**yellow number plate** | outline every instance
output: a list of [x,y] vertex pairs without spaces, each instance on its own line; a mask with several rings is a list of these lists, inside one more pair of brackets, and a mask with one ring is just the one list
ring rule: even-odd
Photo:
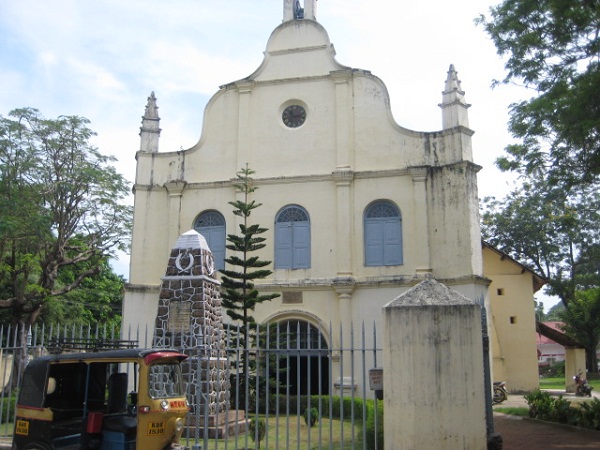
[[19,435],[23,435],[27,436],[29,433],[29,422],[27,421],[22,420],[18,420],[16,424],[16,426],[15,433]]
[[149,422],[148,425],[147,435],[152,436],[164,434],[165,430],[165,422]]

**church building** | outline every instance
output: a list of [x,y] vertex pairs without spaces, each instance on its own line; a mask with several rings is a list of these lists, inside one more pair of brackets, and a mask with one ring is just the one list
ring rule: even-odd
[[126,289],[123,314],[123,330],[152,328],[156,317],[159,289],[170,250],[181,234],[193,229],[204,235],[214,256],[217,270],[224,268],[226,234],[239,234],[239,220],[229,203],[239,198],[234,185],[237,173],[247,165],[252,171],[256,190],[250,198],[263,205],[253,211],[250,222],[266,227],[266,247],[259,252],[260,259],[272,261],[272,276],[257,282],[260,291],[280,293],[280,298],[258,305],[254,316],[259,323],[300,324],[321,333],[325,346],[339,348],[339,326],[349,331],[351,324],[382,324],[382,307],[428,276],[487,307],[489,280],[484,277],[478,207],[477,174],[481,167],[474,163],[467,105],[456,70],[451,64],[446,74],[440,72],[440,130],[423,133],[407,129],[393,119],[385,83],[369,71],[345,66],[335,59],[335,50],[325,29],[317,21],[316,0],[284,0],[283,21],[269,37],[262,63],[251,75],[221,86],[206,106],[200,140],[191,148],[178,151],[159,151],[160,122],[154,93],[149,97],[141,127],[141,147],[136,156],[135,202],[130,277]]

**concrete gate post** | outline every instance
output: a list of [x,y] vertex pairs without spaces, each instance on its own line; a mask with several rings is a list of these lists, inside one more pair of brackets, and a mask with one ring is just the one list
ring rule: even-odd
[[384,426],[385,450],[457,449],[483,450],[487,448],[485,413],[484,371],[480,305],[432,279],[427,279],[386,305],[383,310]]

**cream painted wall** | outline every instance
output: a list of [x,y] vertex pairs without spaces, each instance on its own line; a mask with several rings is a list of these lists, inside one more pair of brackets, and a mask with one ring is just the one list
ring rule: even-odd
[[[136,155],[135,207],[130,278],[124,299],[124,329],[153,325],[157,306],[157,292],[170,250],[179,235],[191,229],[198,214],[213,209],[225,216],[227,233],[238,233],[237,219],[228,203],[237,198],[233,182],[237,171],[248,162],[258,188],[252,197],[263,205],[252,213],[252,221],[268,228],[266,247],[258,255],[263,259],[274,260],[274,222],[277,212],[286,205],[297,204],[308,210],[311,229],[311,268],[296,270],[277,270],[260,284],[261,289],[274,292],[301,291],[301,304],[284,304],[281,299],[257,307],[255,318],[262,322],[293,318],[314,322],[334,345],[339,341],[341,320],[343,333],[349,333],[352,324],[382,324],[382,306],[430,275],[471,299],[488,305],[487,280],[483,277],[476,178],[479,167],[473,163],[472,131],[464,126],[467,108],[453,67],[448,73],[442,117],[445,129],[426,133],[407,130],[394,122],[387,90],[382,80],[363,70],[349,68],[338,63],[327,32],[314,20],[290,21],[280,24],[270,36],[262,65],[250,76],[222,86],[206,106],[199,142],[190,149],[163,154],[144,147]],[[376,200],[388,200],[397,206],[402,214],[403,265],[370,267],[364,266],[363,213]],[[298,128],[287,128],[281,119],[282,110],[293,103],[306,107],[307,121]]]

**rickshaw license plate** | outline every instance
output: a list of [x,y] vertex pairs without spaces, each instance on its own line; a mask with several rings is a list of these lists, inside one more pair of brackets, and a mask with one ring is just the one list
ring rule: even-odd
[[29,435],[29,422],[27,421],[21,420],[17,420],[17,421],[15,429],[15,433],[19,435],[25,435],[25,436]]
[[148,424],[148,428],[147,435],[151,436],[163,434],[165,431],[165,422],[149,422]]

